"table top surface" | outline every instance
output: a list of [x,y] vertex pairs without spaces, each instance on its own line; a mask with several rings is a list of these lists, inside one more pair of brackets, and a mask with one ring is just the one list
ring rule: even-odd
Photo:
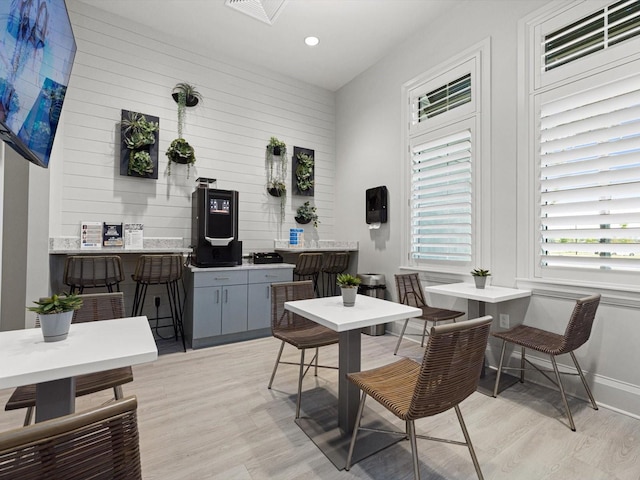
[[66,378],[73,376],[154,361],[157,357],[157,348],[146,316],[137,317],[72,324],[67,339],[56,342],[44,342],[41,329],[37,328],[0,332],[0,389]]
[[351,307],[345,307],[341,296],[335,296],[285,302],[285,309],[289,310],[335,331],[340,332],[367,327],[398,320],[420,316],[422,312],[420,309],[366,295],[357,295],[355,305]]
[[446,295],[489,303],[497,303],[510,300],[532,296],[530,290],[519,289],[489,285],[482,289],[476,288],[474,283],[460,282],[462,283],[444,284],[445,285],[429,286],[424,288],[425,292]]

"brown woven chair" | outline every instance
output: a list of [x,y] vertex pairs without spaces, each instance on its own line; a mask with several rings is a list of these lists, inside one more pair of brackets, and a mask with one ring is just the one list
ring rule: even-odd
[[[358,430],[374,430],[360,426],[366,398],[370,396],[399,418],[405,421],[407,431],[383,431],[409,437],[411,444],[414,474],[416,480],[420,479],[416,438],[420,438],[453,444],[467,446],[479,479],[484,479],[460,410],[459,404],[476,390],[484,359],[492,317],[487,316],[453,324],[440,325],[432,327],[423,359],[421,364],[406,358],[385,366],[363,372],[349,374],[348,379],[363,391],[349,449],[345,470],[350,470]],[[466,442],[416,435],[414,420],[436,415],[452,408],[455,410]]]
[[129,397],[111,404],[87,411],[57,418],[33,425],[0,433],[0,480],[76,480],[97,479],[142,480],[136,410],[137,402],[136,397]]
[[324,256],[322,271],[326,281],[323,290],[324,297],[325,296],[337,295],[337,282],[336,284],[337,275],[347,271],[350,256],[348,252],[333,252]]
[[132,312],[132,316],[138,316],[142,314],[147,291],[149,285],[165,285],[170,312],[171,324],[162,326],[158,325],[159,318],[156,319],[156,334],[161,338],[165,338],[159,334],[158,329],[168,327],[173,328],[174,337],[176,341],[181,335],[184,352],[186,352],[186,343],[185,339],[182,314],[183,310],[183,299],[180,293],[180,283],[182,279],[183,265],[183,256],[179,254],[171,254],[167,255],[141,255],[138,259],[135,271],[132,278],[136,283]]
[[[302,385],[303,378],[313,364],[316,377],[318,368],[338,368],[318,365],[318,355],[319,347],[338,343],[338,333],[285,309],[284,302],[314,298],[314,291],[312,281],[273,283],[271,287],[272,296],[271,325],[273,336],[282,341],[268,386],[269,390],[271,388],[279,363],[299,365],[299,376],[295,418],[299,418],[300,412]],[[286,342],[300,350],[301,354],[299,364],[281,361],[281,356]],[[315,354],[309,364],[305,364],[305,350],[315,348]]]
[[[119,292],[110,293],[92,294],[81,295],[83,306],[74,312],[72,323],[77,323],[121,318],[125,316],[123,293]],[[132,368],[128,366],[105,371],[82,375],[76,377],[76,397],[82,396],[113,388],[115,400],[123,398],[122,385],[133,381]],[[27,408],[24,423],[25,427],[31,423],[36,403],[36,384],[31,384],[16,388],[5,406],[5,411]]]
[[[520,370],[520,381],[524,383],[525,361],[557,387],[560,392],[571,430],[576,431],[574,421],[567,400],[561,379],[561,375],[579,375],[593,408],[598,411],[598,407],[587,383],[581,368],[575,356],[574,351],[584,344],[589,339],[601,295],[597,294],[577,300],[564,335],[554,333],[526,325],[519,325],[507,331],[491,333],[492,335],[503,340],[501,355],[493,394],[495,398],[498,393],[498,386],[502,370]],[[503,366],[507,341],[521,347],[521,364],[519,368]],[[544,370],[528,360],[524,355],[527,348],[549,355],[554,370]],[[555,357],[566,353],[570,354],[576,369],[577,373],[559,371]],[[552,371],[555,373],[555,381],[547,373]]]
[[[439,308],[430,307],[426,302],[421,284],[417,273],[409,274],[396,274],[395,279],[399,303],[422,309],[422,315],[414,318],[424,321],[421,345],[423,347],[426,334],[427,322],[433,322],[434,326],[441,321],[453,320],[465,314],[465,312],[451,310]],[[403,326],[394,351],[394,355],[396,355],[410,319],[406,319]]]
[[116,255],[100,256],[87,256],[68,256],[65,261],[65,267],[63,277],[63,284],[71,287],[70,292],[75,294],[76,288],[81,295],[85,288],[91,288],[106,287],[109,292],[113,292],[113,287],[116,286],[116,291],[120,291],[119,284],[124,278],[122,266],[120,257]]
[[300,253],[297,258],[293,273],[293,277],[295,281],[306,280],[312,280],[315,294],[319,297],[318,278],[322,267],[323,253]]

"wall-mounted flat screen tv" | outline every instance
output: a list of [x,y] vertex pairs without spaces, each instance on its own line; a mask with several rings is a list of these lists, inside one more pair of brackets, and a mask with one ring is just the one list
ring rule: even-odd
[[53,142],[58,125],[76,51],[76,45],[70,21],[64,0],[1,0],[0,5],[0,138],[31,162],[43,167],[48,167]]

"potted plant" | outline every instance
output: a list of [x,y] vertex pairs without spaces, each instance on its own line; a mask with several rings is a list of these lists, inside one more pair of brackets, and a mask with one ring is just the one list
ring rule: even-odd
[[343,305],[347,307],[351,307],[355,305],[356,295],[357,295],[358,287],[361,282],[360,278],[359,278],[347,273],[344,273],[337,275],[336,280],[338,286],[340,286],[343,300]]
[[29,311],[37,313],[45,342],[54,342],[64,340],[67,338],[74,310],[81,308],[83,302],[81,298],[74,294],[65,293],[60,295],[44,298],[33,302],[38,306],[32,307],[27,307]]
[[178,138],[173,140],[166,154],[169,159],[168,167],[168,173],[170,176],[171,170],[171,162],[182,164],[186,164],[188,167],[188,172],[187,179],[189,176],[190,166],[196,162],[195,152],[192,146],[183,138]]
[[266,148],[267,186],[267,191],[271,196],[280,197],[280,206],[281,220],[284,220],[286,197],[286,184],[285,184],[287,169],[286,144],[280,141],[275,137],[271,137],[269,143]]
[[484,289],[487,281],[487,277],[491,276],[490,271],[481,268],[477,268],[471,271],[471,275],[473,276],[475,282],[476,288],[480,289]]
[[296,155],[297,163],[295,171],[296,179],[296,185],[299,192],[305,193],[312,189],[314,185],[313,175],[314,161],[313,157],[305,153],[301,152]]
[[183,129],[186,111],[186,107],[192,107],[197,105],[202,99],[202,95],[196,90],[194,86],[185,82],[178,83],[173,89],[172,96],[178,106],[178,135],[181,139]]
[[318,217],[315,206],[310,206],[310,202],[307,201],[297,209],[295,219],[297,223],[302,224],[307,224],[313,221],[314,228],[317,228],[318,224]]
[[153,163],[151,156],[149,152],[145,150],[135,150],[130,153],[128,165],[128,173],[130,176],[133,171],[140,176],[145,176],[154,172]]
[[280,141],[275,137],[272,136],[267,147],[267,152],[274,156],[286,156],[286,145],[284,142]]

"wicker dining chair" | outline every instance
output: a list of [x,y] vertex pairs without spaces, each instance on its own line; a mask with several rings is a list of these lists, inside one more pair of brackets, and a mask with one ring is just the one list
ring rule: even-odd
[[[468,447],[478,478],[483,479],[482,473],[460,410],[459,404],[476,390],[483,364],[492,317],[487,316],[452,324],[437,325],[431,328],[428,343],[421,363],[405,358],[388,365],[362,372],[348,374],[348,379],[363,391],[352,436],[345,469],[350,469],[357,436],[359,430],[379,430],[362,427],[361,423],[366,397],[370,396],[400,419],[405,421],[406,431],[383,431],[409,437],[411,445],[414,475],[415,480],[420,480],[416,438],[420,438]],[[454,408],[461,427],[465,442],[425,436],[416,434],[415,420],[439,414]]]
[[44,422],[0,433],[0,480],[72,480],[101,479],[142,480],[137,419],[137,397],[129,397],[111,404],[86,411],[52,419]]
[[[273,283],[271,287],[272,295],[271,324],[272,335],[282,341],[268,386],[270,390],[279,364],[288,364],[299,365],[299,375],[295,418],[299,418],[300,412],[302,385],[303,379],[310,367],[314,365],[314,373],[317,377],[317,368],[336,368],[338,367],[319,365],[318,360],[319,347],[338,343],[338,333],[285,309],[284,302],[314,298],[313,281],[300,281],[296,282]],[[286,342],[300,350],[300,363],[281,361],[281,356]],[[305,350],[315,348],[315,354],[309,363],[305,365]]]
[[293,273],[293,277],[295,281],[308,280],[313,280],[313,288],[316,296],[320,296],[318,284],[319,275],[322,269],[323,253],[300,253],[297,258]]
[[70,293],[75,293],[76,288],[81,295],[85,288],[91,288],[106,287],[108,292],[113,292],[113,287],[116,286],[116,291],[120,291],[119,284],[124,278],[122,265],[120,256],[114,255],[105,255],[101,256],[87,255],[80,256],[70,256],[66,257],[63,278],[63,283],[70,287]]
[[[576,431],[575,425],[561,379],[561,375],[579,375],[593,408],[598,411],[598,407],[575,355],[574,351],[587,342],[589,338],[601,296],[597,294],[577,300],[567,326],[563,335],[525,325],[519,325],[506,331],[492,333],[492,335],[503,340],[501,355],[494,388],[493,396],[497,398],[498,386],[502,370],[520,370],[520,381],[524,383],[525,363],[527,363],[555,385],[560,392],[571,430]],[[543,370],[526,358],[524,351],[528,348],[549,355],[554,370]],[[521,346],[521,364],[519,368],[503,366],[506,347],[507,342]],[[576,368],[577,373],[559,371],[555,356],[569,353]],[[548,375],[549,371],[555,373],[555,380]]]
[[323,290],[323,295],[328,296],[337,295],[337,282],[336,284],[337,275],[346,271],[349,265],[350,254],[347,252],[331,252],[324,256],[324,259],[321,271],[326,281]]
[[[424,321],[421,344],[423,348],[426,334],[427,323],[432,322],[435,326],[438,322],[451,320],[455,321],[458,317],[465,315],[465,312],[458,311],[441,308],[430,307],[426,302],[423,290],[417,273],[412,273],[408,274],[396,274],[395,279],[397,290],[399,303],[418,308],[422,310],[421,316],[414,318]],[[406,319],[394,350],[394,355],[396,355],[410,319]]]
[[[123,293],[119,292],[92,294],[79,295],[83,300],[83,306],[74,312],[72,323],[76,323],[123,318],[125,313]],[[76,397],[82,396],[113,388],[115,400],[123,398],[122,385],[133,381],[132,367],[129,366],[76,376]],[[25,427],[31,423],[36,403],[36,384],[31,384],[17,387],[5,405],[5,411],[27,408],[24,423]]]

